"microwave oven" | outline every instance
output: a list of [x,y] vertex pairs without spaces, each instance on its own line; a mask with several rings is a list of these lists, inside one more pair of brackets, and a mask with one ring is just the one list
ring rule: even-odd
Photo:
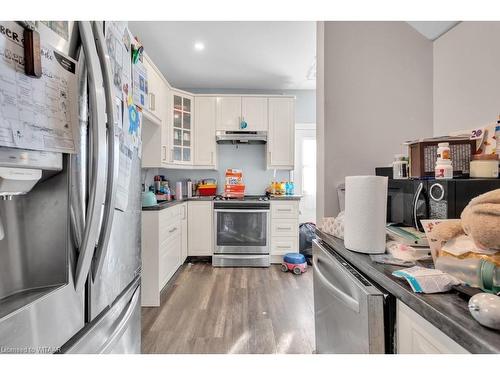
[[449,180],[437,179],[411,179],[405,180],[389,179],[388,184],[387,217],[387,222],[414,227],[423,231],[420,220],[427,219],[453,219],[458,218],[471,199],[486,192],[500,188],[500,179],[453,179]]

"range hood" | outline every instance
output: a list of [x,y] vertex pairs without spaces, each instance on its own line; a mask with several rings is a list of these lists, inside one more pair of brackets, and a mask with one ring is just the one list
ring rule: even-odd
[[216,131],[216,143],[227,144],[265,144],[267,141],[267,131]]

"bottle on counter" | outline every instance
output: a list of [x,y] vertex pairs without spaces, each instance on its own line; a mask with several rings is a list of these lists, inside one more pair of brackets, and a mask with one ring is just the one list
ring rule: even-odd
[[187,198],[192,198],[193,196],[193,184],[190,178],[189,180],[188,178],[187,183],[187,189],[186,187],[187,193]]
[[294,195],[294,191],[295,185],[294,187],[294,182],[289,182],[290,187],[289,190],[289,195]]
[[286,185],[284,181],[283,180],[280,184],[280,195],[285,195],[286,193]]
[[441,142],[443,143],[438,143],[437,157],[441,159],[451,159],[451,156],[449,144],[448,142]]
[[397,154],[394,156],[393,167],[393,179],[408,179],[408,157],[405,155],[401,154]]
[[453,170],[452,161],[449,159],[444,159],[438,158],[436,162],[435,171],[435,178],[438,179],[452,179],[453,177]]

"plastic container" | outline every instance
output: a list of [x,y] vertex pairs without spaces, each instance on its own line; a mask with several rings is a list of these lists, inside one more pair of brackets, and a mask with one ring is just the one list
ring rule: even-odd
[[471,258],[461,259],[450,256],[441,256],[436,259],[435,264],[435,268],[452,275],[456,277],[468,285],[474,287],[478,287],[485,291],[495,293],[500,292],[500,269],[493,263],[481,258]]
[[405,155],[401,154],[397,154],[394,156],[394,160],[392,165],[393,167],[393,179],[407,179],[408,177],[408,159]]
[[435,178],[438,179],[452,179],[453,177],[453,170],[452,161],[449,159],[444,159],[438,158],[436,162],[435,171]]
[[437,154],[438,159],[450,159],[451,152],[450,150],[449,143],[447,142],[441,142],[443,143],[438,143],[438,147]]
[[198,192],[200,196],[209,196],[216,195],[217,185],[215,184],[204,184],[198,186]]
[[483,154],[479,155],[474,155],[472,160],[470,164],[470,178],[498,178],[499,174],[499,164],[498,155],[492,154],[486,155]]

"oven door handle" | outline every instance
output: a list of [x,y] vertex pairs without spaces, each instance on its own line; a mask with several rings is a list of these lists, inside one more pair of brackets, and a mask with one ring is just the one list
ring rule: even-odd
[[267,213],[271,210],[267,209],[214,209],[215,212],[230,212],[228,213],[235,212],[256,213]]
[[415,193],[413,201],[413,215],[414,225],[417,231],[418,230],[419,230],[417,214],[417,211],[418,201],[422,193],[424,185],[423,186],[423,182],[421,182],[418,187]]
[[357,313],[359,313],[359,303],[358,301],[339,289],[329,281],[325,275],[320,271],[319,263],[319,259],[313,256],[313,267],[315,275],[317,276],[324,286],[328,288],[333,295],[347,306],[348,308]]

